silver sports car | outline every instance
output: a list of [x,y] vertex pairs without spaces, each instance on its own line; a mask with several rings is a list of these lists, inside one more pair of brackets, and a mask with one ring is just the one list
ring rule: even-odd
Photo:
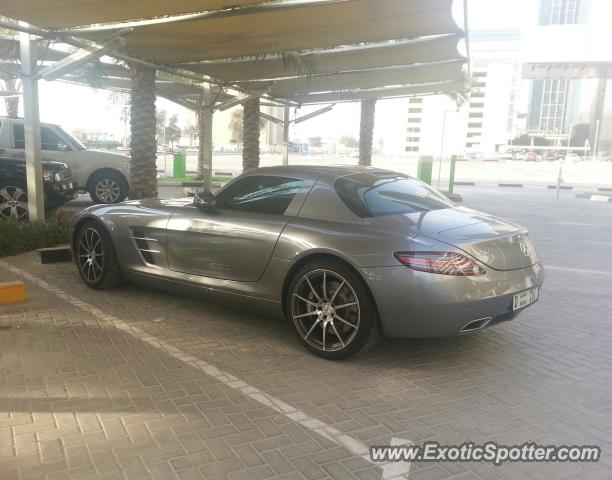
[[197,295],[209,292],[232,302],[256,306],[272,314],[284,315],[306,348],[328,359],[344,358],[365,349],[377,336],[398,337],[448,336],[471,332],[508,320],[538,299],[544,273],[526,229],[480,212],[458,206],[422,182],[400,173],[372,168],[344,166],[287,166],[256,169],[240,176],[214,194],[201,194],[194,199],[126,201],[120,204],[94,206],[81,211],[72,220],[73,253],[83,283],[98,289],[114,287],[124,278],[155,287]]

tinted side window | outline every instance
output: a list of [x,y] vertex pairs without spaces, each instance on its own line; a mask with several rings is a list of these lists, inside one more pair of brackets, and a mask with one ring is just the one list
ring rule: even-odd
[[45,127],[41,127],[41,146],[42,150],[50,150],[54,151],[61,150],[58,145],[65,145],[65,143],[54,131],[49,128]]
[[282,177],[268,176],[249,176],[239,180],[218,195],[216,201],[218,208],[281,215],[283,214],[301,187],[303,180]]
[[346,205],[357,215],[362,218],[367,217],[428,211],[453,207],[454,204],[431,188],[416,180],[399,174],[383,173],[363,173],[339,178],[334,185],[337,193]]
[[[41,127],[41,146],[42,150],[50,150],[55,151],[60,150],[59,145],[65,143],[62,139],[55,134],[55,132],[47,127]],[[20,124],[13,124],[13,132],[14,148],[19,149],[25,149],[24,125]]]
[[13,140],[14,148],[19,149],[25,149],[24,126],[21,124],[13,124]]

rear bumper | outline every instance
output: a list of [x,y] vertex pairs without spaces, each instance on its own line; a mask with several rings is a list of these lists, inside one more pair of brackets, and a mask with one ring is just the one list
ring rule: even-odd
[[513,294],[535,287],[541,287],[544,279],[544,271],[542,265],[538,264],[531,267],[518,270],[504,272],[487,269],[487,274],[481,277],[455,277],[415,271],[403,266],[373,268],[361,270],[376,301],[384,334],[389,337],[443,337],[457,335],[469,323],[475,320],[489,318],[487,326],[512,318],[525,309],[512,312]]

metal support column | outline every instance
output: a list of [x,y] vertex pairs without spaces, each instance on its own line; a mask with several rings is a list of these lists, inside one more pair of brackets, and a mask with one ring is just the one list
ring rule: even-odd
[[200,111],[201,119],[202,130],[200,133],[200,140],[203,156],[203,163],[204,167],[208,172],[203,179],[203,183],[204,191],[211,192],[213,171],[212,169],[213,145],[212,139],[213,127],[214,99],[209,86],[203,88],[202,103],[202,107]]
[[289,138],[290,116],[290,109],[289,105],[284,107],[283,128],[283,144],[282,148],[283,158],[283,165],[288,165],[289,161]]
[[40,128],[38,92],[38,80],[36,74],[36,46],[29,33],[20,33],[20,47],[22,74],[24,117],[25,149],[29,220],[44,220],[45,216],[44,205],[44,196],[42,172],[42,162]]

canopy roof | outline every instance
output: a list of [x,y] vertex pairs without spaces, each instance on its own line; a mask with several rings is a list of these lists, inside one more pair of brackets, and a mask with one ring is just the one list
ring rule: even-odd
[[[176,98],[189,101],[197,99],[199,89],[194,83],[212,82],[225,88],[264,95],[283,102],[320,103],[323,98],[334,102],[376,97],[381,98],[433,93],[453,93],[466,90],[464,67],[466,60],[457,50],[457,43],[465,35],[452,18],[452,0],[305,0],[270,1],[258,0],[92,0],[3,0],[2,13],[16,20],[24,21],[45,30],[43,34],[69,42],[77,40],[102,44],[114,36],[121,36],[121,49],[107,54],[154,64],[167,73],[177,72],[177,76],[171,82],[166,74],[164,89]],[[127,88],[128,71],[123,66],[106,64],[94,73],[105,72],[98,83],[106,88]],[[65,80],[77,82],[87,77],[82,70],[69,73]],[[223,101],[228,95],[221,93],[216,99]]]

